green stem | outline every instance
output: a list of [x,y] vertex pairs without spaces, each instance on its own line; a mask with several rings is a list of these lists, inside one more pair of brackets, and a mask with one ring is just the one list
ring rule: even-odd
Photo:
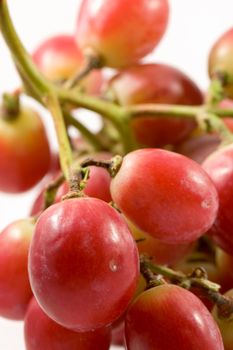
[[72,152],[68,138],[64,121],[59,102],[52,84],[45,79],[42,74],[38,71],[31,58],[25,49],[18,36],[11,20],[7,4],[7,0],[0,0],[0,27],[5,40],[13,56],[14,61],[22,74],[30,83],[33,89],[50,111],[53,118],[56,130],[60,148],[60,158],[62,169],[67,179],[69,176],[69,171],[72,161]]
[[2,117],[6,120],[11,121],[9,120],[13,120],[19,116],[20,110],[20,95],[17,93],[11,93],[13,94],[8,93],[4,93],[2,97],[1,116]]
[[228,109],[212,108],[214,109],[209,109],[209,112],[207,109],[207,112],[214,114],[220,117],[233,117],[233,109]]
[[22,88],[22,92],[26,93],[29,96],[36,100],[40,103],[43,104],[43,102],[41,98],[41,96],[38,92],[38,91],[31,83],[29,79],[24,73],[21,67],[15,61],[15,65],[18,73],[21,79],[23,85]]
[[216,115],[212,113],[205,113],[207,114],[200,115],[200,117],[198,120],[199,124],[202,128],[204,131],[211,132],[217,132],[217,133],[223,141],[224,144],[228,144],[233,142],[233,134],[230,130],[220,118]]
[[209,87],[206,98],[206,105],[214,107],[220,102],[223,100],[224,96],[224,90],[223,85],[222,76],[216,75],[212,80]]
[[166,284],[166,282],[161,275],[157,274],[154,274],[149,267],[145,264],[143,260],[141,260],[140,263],[140,272],[144,278],[146,282],[147,286],[147,290],[148,289],[164,284]]
[[[165,117],[170,116],[176,118],[196,119],[199,125],[201,125],[204,130],[210,129],[219,133],[222,138],[228,142],[232,142],[232,134],[224,123],[218,116],[233,116],[233,109],[225,109],[213,108],[206,106],[195,106],[173,105],[156,104],[134,105],[123,107],[111,102],[102,100],[98,98],[79,93],[71,93],[64,90],[60,89],[57,91],[62,102],[68,102],[93,111],[103,115],[114,124],[121,134],[125,142],[125,149],[130,151],[130,146],[135,145],[132,134],[129,133],[129,122],[133,119],[147,116],[156,117]],[[119,123],[120,119],[124,123]]]
[[56,195],[58,189],[62,184],[65,180],[63,175],[59,175],[59,176],[48,184],[44,193],[44,203],[43,210],[47,209],[50,206],[54,203]]
[[92,52],[87,55],[83,66],[82,68],[78,70],[77,74],[74,75],[71,79],[66,81],[63,86],[64,88],[69,89],[73,88],[81,81],[90,73],[92,72],[92,70],[101,68],[101,60],[99,56],[96,53]]
[[187,119],[194,118],[201,113],[212,114],[216,115],[220,117],[233,117],[233,109],[223,109],[216,107],[212,107],[204,105],[200,106],[187,106],[183,105],[151,104],[141,104],[139,105],[134,105],[128,106],[124,108],[125,112],[130,119],[139,118],[142,116],[154,116],[165,117],[169,116],[179,118],[185,118]]
[[63,110],[63,113],[67,123],[70,125],[74,126],[75,128],[79,130],[82,135],[93,147],[95,151],[99,151],[104,149],[105,148],[103,144],[101,142],[98,137],[89,130],[78,120],[71,115],[67,110]]
[[163,117],[163,116],[167,117],[168,115],[174,117],[181,118],[179,117],[189,118],[193,118],[199,113],[203,110],[203,106],[191,106],[177,105],[155,104],[142,104],[138,105],[133,105],[125,107],[125,112],[128,116],[130,119],[139,118],[142,116],[158,116]]
[[91,96],[75,91],[69,91],[65,89],[61,88],[57,88],[57,93],[61,102],[64,103],[70,103],[76,106],[84,108],[90,110],[99,114],[103,116],[108,120],[115,126],[119,133],[121,137],[124,148],[126,153],[136,148],[136,143],[132,132],[129,125],[130,120],[124,108],[115,104],[101,99],[96,97]]
[[67,133],[61,108],[59,101],[56,95],[51,92],[51,93],[44,97],[45,104],[51,113],[53,117],[55,127],[59,146],[60,153],[59,151],[61,167],[65,176],[65,177],[68,181],[70,173],[70,168],[72,164],[72,151]]
[[207,279],[193,276],[188,276],[181,272],[175,271],[165,266],[156,265],[148,259],[142,256],[141,258],[141,262],[154,273],[159,274],[163,276],[168,277],[172,282],[177,284],[187,289],[189,289],[192,287],[196,287],[205,290],[214,292],[218,292],[220,288],[221,287],[217,284],[212,282]]
[[230,109],[228,110],[229,114],[224,110],[206,105],[202,106],[198,106],[164,105],[146,104],[148,105],[139,105],[131,106],[127,107],[127,112],[131,118],[138,118],[145,115],[152,116],[162,116],[166,117],[167,116],[187,118],[195,118],[200,127],[205,131],[210,132],[217,132],[224,143],[228,144],[233,142],[233,135],[232,133],[221,119],[220,116],[228,116],[233,115],[233,110]]

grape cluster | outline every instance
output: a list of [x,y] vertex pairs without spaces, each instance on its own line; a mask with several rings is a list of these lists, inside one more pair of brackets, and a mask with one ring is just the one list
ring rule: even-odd
[[[229,30],[216,42],[209,56],[210,89],[205,95],[191,79],[178,69],[161,63],[145,63],[141,60],[158,45],[166,30],[169,16],[169,0],[82,0],[74,35],[58,35],[46,40],[29,56],[15,30],[8,11],[7,0],[0,1],[0,26],[22,81],[22,87],[3,96],[0,112],[0,191],[17,194],[30,189],[47,175],[27,218],[12,223],[0,234],[0,316],[15,320],[23,320],[26,350],[108,350],[112,344],[118,344],[129,350],[233,350],[233,240],[231,231],[233,226],[233,124],[229,116],[233,116],[233,65],[230,58],[233,48],[233,30]],[[27,94],[45,106],[53,117],[59,145],[59,157],[51,153],[48,137],[39,115],[33,110],[24,106],[20,98],[22,94]],[[73,114],[81,107],[99,113],[103,122],[101,130],[95,134],[85,127]],[[77,128],[82,135],[75,139],[69,132],[71,126]],[[112,77],[105,76],[105,67],[112,68]]]

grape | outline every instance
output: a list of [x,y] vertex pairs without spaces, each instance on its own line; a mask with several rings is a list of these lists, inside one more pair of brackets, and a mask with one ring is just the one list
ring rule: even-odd
[[94,331],[78,333],[64,328],[53,321],[43,312],[34,298],[33,298],[28,308],[24,325],[24,333],[26,348],[26,350],[76,350],[108,350],[110,345],[110,327],[100,328]]
[[216,150],[219,145],[221,141],[218,135],[216,134],[202,134],[190,138],[186,140],[182,143],[176,146],[175,149],[176,152],[184,155],[192,159],[198,163],[201,164],[212,152]]
[[12,193],[19,193],[27,190],[34,186],[47,172],[50,166],[50,158],[51,160],[49,145],[44,127],[40,117],[34,110],[22,106],[19,115],[14,116],[13,120],[6,120],[0,115],[0,119],[0,191]]
[[[143,57],[152,51],[161,39],[167,27],[169,8],[167,0],[119,0],[115,1],[101,0],[82,0],[81,7],[77,21],[76,32],[76,39],[81,48],[88,53],[90,49],[94,51],[99,55],[102,60],[104,65],[111,67],[123,67],[137,62]],[[140,28],[140,30],[135,30],[135,28]]]
[[199,349],[206,350],[223,350],[224,348],[219,330],[209,312],[199,299],[192,293],[177,286],[171,285],[161,285],[161,286],[153,288],[141,294],[131,306],[127,313],[125,321],[125,330],[127,349],[130,350],[188,350],[186,349],[195,350]]
[[228,97],[231,98],[233,97],[233,88],[232,84],[233,70],[232,56],[233,52],[233,28],[231,28],[223,34],[216,42],[212,48],[209,55],[209,74],[212,79],[218,74],[224,81],[224,89]]
[[111,184],[111,192],[113,200],[127,218],[138,228],[163,242],[173,244],[185,244],[194,241],[208,230],[212,225],[216,217],[218,208],[218,201],[217,192],[211,180],[200,165],[185,157],[172,152],[158,149],[145,149],[132,152],[126,155],[123,160],[121,167]]
[[28,266],[28,259],[29,247],[32,237],[34,229],[34,219],[30,219],[18,220],[7,226],[2,232],[0,236],[0,316],[15,320],[20,320],[24,318],[26,310],[32,296],[31,286],[30,288],[27,266]]
[[132,223],[128,222],[128,224],[135,240],[139,240],[137,244],[138,249],[140,254],[145,254],[149,256],[155,263],[159,264],[164,265],[168,264],[169,265],[173,264],[179,261],[186,255],[190,252],[193,247],[193,244],[170,244],[162,242],[143,232],[136,228]]
[[138,276],[138,255],[136,246],[125,222],[117,211],[104,202],[98,199],[86,198],[67,200],[52,206],[42,213],[37,223],[31,246],[29,258],[29,268],[30,280],[34,294],[46,314],[58,323],[67,328],[79,331],[89,331],[110,324],[123,314],[135,292]]
[[233,222],[232,212],[233,198],[233,146],[229,145],[220,149],[213,153],[204,161],[203,166],[205,170],[211,177],[215,185],[218,192],[219,200],[219,209],[217,217],[212,228],[210,232],[213,238],[218,245],[223,249],[231,255],[233,252],[233,238],[231,233]]

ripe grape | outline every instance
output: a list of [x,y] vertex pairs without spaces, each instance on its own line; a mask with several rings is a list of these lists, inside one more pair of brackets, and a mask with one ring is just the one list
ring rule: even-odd
[[115,1],[101,0],[83,0],[81,6],[77,22],[76,31],[76,40],[84,52],[91,50],[95,51],[103,61],[103,65],[111,67],[121,67],[133,64],[152,51],[161,39],[166,29],[168,21],[169,7],[167,0],[119,0]]
[[132,223],[143,231],[160,240],[166,243],[175,244],[181,244],[193,242],[211,227],[216,217],[218,208],[218,201],[217,192],[211,180],[199,164],[181,155],[172,152],[159,149],[144,149],[132,152],[126,155],[123,160],[121,167],[111,184],[111,192],[113,200],[123,213]]
[[131,306],[127,313],[125,321],[126,326],[125,330],[127,349],[130,350],[188,350],[186,349],[195,350],[199,349],[206,350],[222,350],[224,349],[219,329],[207,309],[195,295],[186,290],[174,285],[161,285],[161,286],[153,288],[141,294]]
[[149,256],[155,263],[163,265],[169,265],[177,263],[179,261],[186,255],[190,252],[193,247],[193,244],[168,244],[156,239],[135,227],[132,223],[128,222],[129,227],[131,232],[132,232],[133,236],[136,241],[138,240],[137,245],[140,254],[145,254]]
[[218,150],[211,154],[203,163],[203,167],[212,179],[215,186],[218,192],[219,200],[219,209],[217,217],[212,228],[210,232],[213,238],[218,245],[223,249],[231,255],[233,252],[233,238],[231,233],[232,229],[233,221],[232,211],[233,199],[233,146],[229,145]]
[[11,120],[6,120],[0,116],[0,190],[1,191],[12,193],[17,193],[25,191],[34,186],[47,172],[50,166],[50,150],[48,141],[45,130],[40,117],[34,110],[22,106],[20,113]]
[[27,265],[28,267],[28,259],[29,247],[34,230],[34,219],[30,219],[18,220],[7,226],[0,235],[0,316],[15,320],[20,320],[24,318],[27,306],[32,296],[31,286],[30,288]]
[[233,98],[233,84],[232,86],[233,70],[232,56],[233,54],[233,28],[231,28],[223,34],[216,42],[212,48],[209,55],[209,74],[212,79],[218,74],[223,79],[224,83],[224,87],[226,94],[229,98]]
[[35,298],[33,298],[28,308],[24,324],[24,335],[26,347],[26,350],[92,350],[108,350],[110,343],[110,328],[108,327],[98,329],[94,331],[78,333],[64,328],[56,323],[47,316],[39,306]]
[[105,202],[98,199],[87,197],[63,201],[50,207],[41,214],[37,223],[31,246],[29,258],[29,268],[30,280],[34,294],[43,310],[56,322],[67,328],[79,331],[89,331],[110,324],[123,314],[129,303],[135,291],[138,277],[138,256],[137,249],[127,225],[119,213]]
[[203,162],[207,157],[208,156],[215,151],[220,144],[221,140],[217,134],[202,134],[189,138],[180,144],[179,144],[175,147],[175,151],[188,157],[200,164],[204,163]]

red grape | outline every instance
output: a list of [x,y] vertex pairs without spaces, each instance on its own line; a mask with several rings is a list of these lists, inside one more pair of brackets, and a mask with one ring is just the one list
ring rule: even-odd
[[123,67],[137,62],[143,57],[152,51],[159,42],[163,35],[166,29],[168,20],[169,8],[167,0],[119,0],[115,1],[101,0],[83,0],[78,18],[76,32],[77,42],[84,51],[90,49],[95,50],[102,60],[104,65],[112,67]]
[[[36,64],[43,74],[49,79],[56,82],[62,81],[70,78],[78,72],[82,67],[84,63],[84,57],[80,49],[76,43],[73,36],[69,35],[57,35],[46,40],[34,51],[33,55],[33,59]],[[80,84],[81,87],[91,94],[99,93],[102,82],[102,75],[100,70],[94,70]]]
[[163,285],[151,289],[140,295],[132,305],[127,314],[125,322],[126,326],[126,341],[128,350],[188,350],[186,349],[195,350],[199,349],[204,350],[223,350],[224,348],[219,330],[209,312],[199,299],[192,293],[180,287],[172,285]]
[[176,152],[184,155],[192,159],[198,163],[201,164],[207,157],[208,156],[215,151],[220,144],[221,140],[217,134],[202,134],[190,138],[186,140],[182,143],[178,145],[175,149]]
[[149,256],[155,263],[164,265],[165,264],[169,265],[174,264],[182,259],[186,255],[192,250],[193,244],[170,244],[162,242],[156,239],[135,227],[132,223],[128,222],[128,224],[135,240],[141,240],[137,244],[138,249],[140,254],[145,254]]
[[121,167],[111,184],[111,192],[113,200],[123,213],[132,223],[143,231],[160,240],[166,243],[177,244],[189,243],[195,240],[207,231],[212,225],[216,217],[218,206],[218,199],[216,190],[211,180],[202,168],[195,162],[181,155],[168,151],[157,149],[144,149],[132,152],[126,155],[123,160]]
[[28,267],[28,255],[30,242],[34,231],[34,219],[26,219],[24,220],[20,220],[13,223],[6,227],[0,235],[0,316],[15,320],[19,320],[23,319],[29,302],[32,296],[31,286],[30,288],[27,265]]
[[219,200],[219,209],[217,217],[215,222],[212,228],[210,233],[217,244],[223,249],[231,255],[233,252],[233,237],[231,233],[233,224],[232,208],[233,204],[233,145],[230,145],[220,149],[213,153],[204,161],[203,166],[205,170],[211,177],[215,185],[218,192]]
[[[108,87],[114,99],[119,103],[124,106],[135,104],[158,103],[184,105],[201,105],[203,102],[203,94],[192,80],[182,72],[174,67],[162,64],[145,64],[130,67],[123,70],[110,80]],[[153,147],[176,143],[184,139],[196,126],[194,120],[170,117],[150,117],[141,115],[133,120],[131,124],[137,140],[141,144]]]
[[29,108],[22,107],[19,115],[15,116],[13,120],[8,121],[0,117],[0,191],[12,193],[17,193],[25,191],[29,189],[37,183],[47,172],[50,166],[50,150],[45,130],[40,117],[35,111]]
[[[233,350],[233,331],[232,333],[233,322],[232,315],[229,317],[222,317],[218,314],[218,310],[216,306],[215,306],[212,312],[212,314],[221,332],[221,333],[223,340],[224,346],[224,350]],[[233,301],[233,289],[232,289],[223,295],[225,296],[232,299]]]
[[223,77],[224,81],[225,92],[226,92],[228,97],[233,97],[233,85],[232,87],[233,69],[232,57],[233,53],[233,28],[231,28],[220,37],[216,42],[211,50],[209,57],[209,74],[212,79],[217,73]]
[[30,279],[33,291],[40,305],[53,320],[67,328],[80,331],[89,331],[111,323],[123,314],[129,303],[135,291],[138,277],[138,255],[136,246],[126,224],[118,212],[100,199],[86,198],[67,200],[52,206],[42,213],[37,223],[31,246],[29,260],[29,267]]
[[29,306],[25,319],[24,330],[25,342],[27,350],[92,350],[108,350],[110,345],[110,327],[100,328],[94,331],[78,333],[64,328],[53,321],[43,312],[34,298],[33,298]]

